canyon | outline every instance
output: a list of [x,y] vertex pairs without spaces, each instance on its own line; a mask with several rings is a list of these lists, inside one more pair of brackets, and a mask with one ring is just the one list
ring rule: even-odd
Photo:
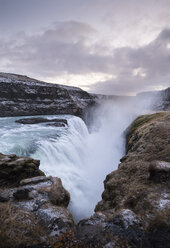
[[[0,224],[0,241],[2,248],[37,248],[42,247],[46,248],[69,247],[124,248],[129,247],[136,248],[140,247],[147,248],[170,248],[170,226],[169,222],[170,216],[170,134],[170,88],[159,92],[143,93],[129,99],[142,103],[154,98],[152,102],[153,113],[139,115],[124,131],[125,143],[125,154],[120,160],[118,167],[105,176],[102,198],[96,205],[94,214],[75,223],[68,207],[70,200],[70,193],[64,187],[60,178],[54,175],[47,175],[39,168],[42,162],[34,158],[29,158],[12,154],[0,154]],[[93,115],[92,120],[95,116],[94,109],[104,102],[111,101],[113,105],[118,101],[116,96],[101,96],[90,94],[78,88],[49,84],[18,75],[0,73],[0,113],[1,117],[14,116],[23,116],[67,114],[78,116],[85,120],[87,124],[90,123],[89,116]],[[31,124],[35,127],[37,120],[25,118],[17,124],[26,126]],[[63,119],[53,120],[66,126],[59,128],[66,128],[69,123]],[[126,97],[117,97],[122,101],[126,101]],[[43,119],[37,119],[41,122],[45,124]]]

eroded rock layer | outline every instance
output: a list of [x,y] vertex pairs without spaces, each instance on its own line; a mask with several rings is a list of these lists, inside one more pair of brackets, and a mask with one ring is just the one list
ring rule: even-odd
[[6,73],[0,73],[0,116],[20,116],[41,115],[64,114],[70,114],[79,116],[83,116],[83,110],[95,103],[91,95],[77,87],[71,87],[57,84],[53,84],[47,83],[40,81],[24,76]]

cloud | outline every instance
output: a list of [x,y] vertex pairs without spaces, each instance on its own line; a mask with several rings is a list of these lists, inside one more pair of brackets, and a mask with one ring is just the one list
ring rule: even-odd
[[[89,24],[76,21],[66,21],[55,23],[47,29],[38,34],[29,36],[23,32],[18,33],[9,40],[0,40],[0,66],[2,71],[19,73],[45,80],[49,78],[63,78],[67,75],[71,75],[71,78],[85,78],[89,79],[89,84],[85,85],[92,92],[108,94],[133,94],[139,91],[157,89],[169,86],[170,82],[170,29],[164,29],[157,37],[157,38],[148,44],[138,47],[126,47],[114,48],[108,44],[103,44],[99,37],[99,32]],[[90,80],[90,75],[93,75],[93,83]],[[71,80],[70,84],[75,84]],[[97,79],[95,84],[94,79]]]
[[112,94],[133,94],[140,91],[145,90],[161,89],[170,85],[170,51],[169,47],[170,41],[170,29],[164,29],[158,36],[156,39],[149,44],[141,47],[135,48],[131,48],[127,47],[123,48],[115,49],[112,59],[113,67],[113,73],[118,76],[103,82],[98,82],[90,86],[90,91],[99,93]]
[[[44,76],[51,76],[65,72],[72,73],[86,73],[90,71],[95,71],[102,70],[100,63],[100,56],[96,55],[93,55],[90,47],[90,43],[93,42],[93,37],[96,35],[97,31],[89,25],[85,23],[73,21],[69,21],[65,22],[57,22],[50,28],[37,35],[28,36],[23,33],[19,33],[18,36],[14,37],[9,41],[4,42],[1,39],[0,44],[1,46],[0,51],[1,61],[4,60],[4,66],[0,65],[4,68],[7,68],[13,71],[20,70],[20,72],[30,72]],[[96,63],[98,59],[99,63]]]

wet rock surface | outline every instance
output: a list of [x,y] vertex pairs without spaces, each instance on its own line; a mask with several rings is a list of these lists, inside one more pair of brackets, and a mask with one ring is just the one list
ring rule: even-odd
[[60,127],[64,127],[68,125],[68,123],[66,119],[49,119],[38,117],[37,118],[33,117],[34,118],[25,118],[14,121],[17,123],[24,124],[34,124],[47,123],[47,125]]

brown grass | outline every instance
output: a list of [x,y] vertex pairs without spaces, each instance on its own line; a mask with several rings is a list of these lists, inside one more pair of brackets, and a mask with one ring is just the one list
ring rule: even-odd
[[12,203],[5,203],[0,205],[0,242],[1,248],[22,247],[26,245],[34,245],[38,244],[43,243],[43,238],[46,238],[46,235],[43,229],[38,223],[33,213],[24,211],[15,207],[10,204]]

